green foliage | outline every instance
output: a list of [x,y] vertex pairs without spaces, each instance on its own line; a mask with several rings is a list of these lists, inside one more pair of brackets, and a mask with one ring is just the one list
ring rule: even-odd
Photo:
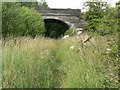
[[91,1],[93,2],[87,2],[85,3],[85,7],[88,8],[87,12],[84,13],[85,16],[83,18],[87,21],[88,25],[84,27],[86,28],[85,29],[92,32],[96,32],[100,34],[101,35],[106,35],[110,34],[115,33],[117,32],[117,28],[118,24],[117,19],[118,21],[117,12],[117,7],[114,8],[110,7],[110,5],[105,2],[102,2],[99,0],[95,2],[94,1],[94,0]]
[[18,2],[22,5],[20,6],[23,6],[31,8],[35,8],[36,9],[38,5],[37,1],[35,2]]
[[43,8],[49,8],[47,2],[45,0],[41,0],[37,1],[38,0],[32,0],[32,2],[20,2],[20,0],[16,0],[17,3],[20,3],[21,6],[24,6],[30,8],[34,8],[34,9],[39,11],[40,7],[41,8],[45,9]]
[[104,33],[109,34],[117,33],[118,23],[118,13],[117,15],[118,11],[117,13],[117,8],[110,8],[105,14],[100,21],[100,23],[98,27],[98,30],[101,30],[101,33],[106,34]]
[[118,46],[119,45],[117,37],[113,39],[115,40],[114,41],[112,40],[111,44],[110,42],[110,46],[112,50],[111,54],[110,52],[110,57],[115,60],[116,60],[116,63],[119,57],[118,53],[119,55],[119,53],[118,49],[119,51]]
[[27,8],[33,8],[37,10],[40,10],[38,9],[42,8],[44,9],[49,8],[47,2],[44,0],[42,2],[42,0],[38,2],[37,0],[33,1],[35,2],[18,2],[22,5],[21,6],[29,7]]
[[44,22],[42,18],[39,13],[37,13],[34,9],[30,9],[26,7],[23,6],[22,8],[20,5],[20,3],[3,3],[2,16],[2,31],[3,37],[10,36],[25,36],[29,35],[33,37],[37,36],[35,35],[40,35],[44,33],[45,31],[44,26]]
[[93,2],[88,2],[85,3],[85,7],[88,7],[88,10],[85,15],[85,19],[88,23],[89,28],[88,26],[87,30],[88,29],[91,31],[95,32],[97,28],[98,24],[99,22],[100,24],[99,18],[100,20],[103,16],[104,12],[102,8],[107,5],[105,4],[107,3],[99,2],[94,2],[95,1],[93,0]]
[[120,5],[120,0],[117,2],[116,1],[116,5]]

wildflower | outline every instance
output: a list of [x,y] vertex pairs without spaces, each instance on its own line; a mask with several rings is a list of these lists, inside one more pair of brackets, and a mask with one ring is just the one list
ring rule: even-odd
[[74,46],[70,46],[70,50],[75,48],[74,47]]
[[83,31],[83,28],[78,28],[77,27],[76,32],[81,31]]
[[107,54],[110,52],[106,51]]
[[111,49],[107,48],[106,51],[107,49],[106,53],[110,53]]
[[111,49],[109,48],[105,49],[108,51],[111,51]]

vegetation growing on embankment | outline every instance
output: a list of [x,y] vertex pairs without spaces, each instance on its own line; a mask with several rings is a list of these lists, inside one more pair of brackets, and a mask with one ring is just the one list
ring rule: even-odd
[[[2,49],[2,54],[0,54],[2,58],[2,66],[3,72],[2,84],[3,88],[36,88],[41,87],[39,88],[50,87],[60,87],[64,88],[67,87],[71,88],[73,87],[90,88],[88,87],[95,88],[103,87],[112,88],[118,88],[118,61],[119,57],[118,53],[119,51],[118,47],[120,43],[118,43],[118,38],[116,33],[120,30],[116,27],[118,23],[117,11],[120,1],[115,8],[107,7],[106,10],[103,10],[101,4],[99,4],[101,8],[97,8],[96,3],[92,3],[92,5],[88,3],[87,6],[91,7],[91,11],[85,12],[87,13],[83,13],[82,18],[86,20],[88,24],[83,28],[88,31],[79,36],[72,36],[66,39],[56,39],[58,40],[48,38],[40,37],[36,37],[44,35],[45,30],[44,23],[42,17],[35,10],[35,8],[27,7],[32,4],[18,3],[4,3],[2,10],[2,32],[3,36]],[[83,42],[88,39],[92,35],[91,41]],[[71,30],[65,33],[71,34]],[[94,32],[89,35],[88,32]],[[114,15],[110,16],[113,11]],[[57,35],[57,32],[54,33]]]
[[110,57],[110,56],[114,50],[114,49],[110,48],[108,44],[110,39],[109,37],[100,37],[102,36],[92,37],[89,42],[84,43],[84,42],[89,36],[86,34],[84,34],[79,37],[78,36],[70,37],[69,38],[65,40],[61,39],[57,40],[38,37],[34,39],[25,37],[16,38],[8,39],[7,40],[3,42],[3,52],[2,56],[3,60],[3,88],[31,88],[38,87],[42,88],[47,87],[56,87],[71,88],[75,87],[88,88],[96,88],[100,87],[103,88],[107,87],[108,88],[112,87],[113,88],[117,88],[118,86],[118,60],[116,56],[116,58]]

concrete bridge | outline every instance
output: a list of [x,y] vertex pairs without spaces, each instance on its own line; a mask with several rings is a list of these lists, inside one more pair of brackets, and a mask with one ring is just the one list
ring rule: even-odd
[[79,9],[40,9],[39,11],[43,17],[46,24],[48,22],[53,22],[58,23],[64,25],[67,29],[72,28],[74,30],[83,26],[85,22],[81,19],[80,20],[80,16],[81,10]]

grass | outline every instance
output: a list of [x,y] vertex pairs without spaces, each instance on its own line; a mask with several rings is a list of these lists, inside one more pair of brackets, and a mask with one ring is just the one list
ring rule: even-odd
[[[4,40],[3,43],[2,57],[3,67],[3,80],[2,82],[3,88],[50,88],[48,87],[55,88],[74,88],[78,87],[85,88],[117,88],[118,86],[118,77],[117,72],[118,74],[118,68],[117,63],[112,63],[117,61],[111,59],[108,52],[107,54],[105,49],[109,47],[110,46],[106,43],[108,42],[108,38],[99,36],[91,38],[90,42],[83,43],[85,42],[82,41],[84,41],[90,36],[86,34],[84,34],[80,36],[74,36],[64,40],[62,39],[57,40],[46,38],[37,37],[34,39],[28,37],[10,38]],[[73,48],[69,47],[73,46]]]

